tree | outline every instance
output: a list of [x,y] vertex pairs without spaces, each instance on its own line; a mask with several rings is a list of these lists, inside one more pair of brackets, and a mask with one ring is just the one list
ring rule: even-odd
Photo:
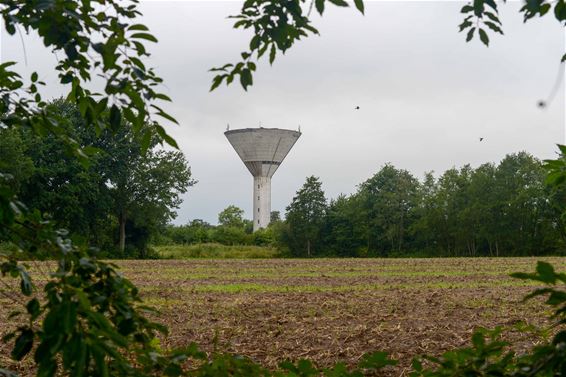
[[280,222],[281,220],[280,211],[271,211],[270,216],[270,225],[271,223]]
[[[174,210],[180,203],[179,195],[196,182],[191,179],[191,172],[185,157],[179,152],[168,152],[151,149],[143,154],[140,146],[129,131],[115,134],[103,131],[98,137],[93,129],[85,128],[79,110],[73,105],[63,100],[58,100],[48,105],[52,114],[59,117],[72,137],[81,145],[92,145],[100,151],[91,159],[87,168],[68,154],[57,138],[51,135],[40,137],[28,131],[21,131],[20,138],[23,146],[22,161],[29,160],[34,171],[24,181],[19,179],[17,194],[32,209],[37,209],[51,217],[57,225],[69,230],[73,236],[83,236],[91,245],[106,249],[113,246],[113,225],[117,222],[119,231],[119,249],[123,253],[126,242],[126,225],[129,224],[129,234],[138,236],[129,238],[143,257],[149,238],[156,229],[162,227],[175,216]],[[1,155],[0,160],[8,163],[7,156]]]
[[[190,354],[197,355],[194,350],[170,354],[162,351],[156,344],[156,331],[166,332],[164,327],[147,319],[137,305],[141,301],[137,289],[112,266],[93,258],[93,251],[85,245],[76,245],[68,239],[66,230],[56,228],[39,213],[31,210],[17,198],[11,175],[2,170],[0,174],[0,240],[17,246],[17,252],[1,256],[0,271],[3,278],[19,278],[21,295],[28,298],[23,311],[30,319],[3,340],[14,338],[13,358],[20,361],[33,350],[38,374],[48,376],[59,374],[86,375],[149,375],[159,373],[180,375],[180,365]],[[163,121],[176,121],[159,107],[159,101],[169,101],[168,97],[154,90],[163,81],[139,59],[148,55],[144,42],[156,40],[146,27],[135,22],[139,14],[136,1],[59,1],[42,3],[9,0],[3,1],[0,11],[6,31],[11,35],[21,30],[37,33],[46,47],[59,54],[55,70],[63,87],[68,90],[66,99],[79,109],[85,128],[94,130],[97,136],[107,130],[111,135],[127,129],[140,143],[144,152],[152,142],[167,143],[176,148],[176,142],[165,132]],[[0,126],[1,130],[32,132],[42,138],[50,135],[58,139],[65,149],[85,166],[91,164],[97,151],[92,145],[81,145],[73,136],[67,125],[40,96],[37,86],[44,85],[36,71],[26,80],[14,70],[15,62],[5,62],[0,65]],[[26,266],[19,261],[20,250],[24,250],[32,259],[42,253],[56,260],[42,292],[36,288]],[[97,77],[97,93],[87,87],[92,77]],[[42,327],[38,328],[38,318],[42,318]],[[21,297],[14,297],[14,302],[22,302]]]
[[9,176],[8,183],[11,189],[16,192],[20,190],[21,185],[29,179],[33,171],[33,162],[30,157],[25,154],[25,145],[20,133],[14,129],[6,129],[0,128],[0,172]]
[[359,186],[358,194],[361,202],[361,210],[365,219],[368,252],[375,251],[385,256],[389,251],[401,252],[408,235],[408,230],[413,220],[418,201],[419,182],[407,170],[398,170],[388,163],[377,173]]
[[[13,334],[16,338],[12,357],[21,361],[37,344],[36,361],[40,375],[70,374],[101,375],[147,375],[156,374],[179,375],[182,371],[180,364],[190,356],[204,358],[193,348],[167,355],[155,344],[155,331],[164,328],[147,320],[136,307],[139,297],[137,289],[111,266],[92,258],[86,247],[78,247],[68,240],[64,231],[54,229],[50,223],[18,201],[6,173],[0,171],[0,240],[11,242],[32,253],[42,249],[58,260],[56,273],[49,276],[41,301],[32,296],[25,306],[30,320]],[[98,132],[131,129],[135,138],[141,140],[142,150],[147,150],[152,139],[177,146],[157,119],[175,121],[156,104],[157,100],[169,100],[167,96],[154,90],[162,80],[139,59],[148,55],[143,41],[157,41],[145,26],[134,22],[139,13],[136,1],[83,1],[27,2],[16,0],[5,0],[0,10],[6,31],[13,36],[21,27],[26,31],[37,31],[45,46],[60,54],[56,70],[61,83],[68,89],[67,99],[78,106],[86,127],[91,127]],[[56,135],[73,155],[86,166],[95,152],[90,146],[80,146],[51,114],[36,87],[43,84],[35,71],[27,84],[12,68],[13,62],[0,64],[0,123],[2,128],[32,130],[43,137],[48,134]],[[236,25],[254,29],[250,51],[260,57],[270,48],[270,62],[274,60],[277,50],[285,52],[297,39],[313,30],[306,13],[301,7],[303,0],[287,1],[247,0]],[[29,297],[34,294],[32,281],[25,266],[13,255],[4,258],[1,267],[2,274],[19,278],[22,294]],[[214,88],[224,80],[229,84],[237,74],[244,89],[251,84],[255,63],[249,60],[252,54],[242,53],[244,61],[235,65],[230,73],[212,83]],[[553,5],[545,1],[527,3],[522,9],[526,19],[547,13]],[[495,1],[479,0],[465,12],[473,11],[477,17],[497,18],[497,14],[489,16],[484,11],[484,3],[497,12]],[[554,13],[562,23],[566,17],[564,0],[554,2]],[[104,93],[94,93],[87,86],[93,76],[100,77]],[[324,11],[325,0],[317,0],[313,3],[320,14]],[[233,364],[259,373],[259,369],[233,360]],[[44,318],[42,331],[34,327],[34,320]],[[343,0],[329,0],[335,5],[348,5]],[[355,0],[356,6],[363,12],[363,1]],[[102,115],[110,108],[110,122]],[[480,32],[480,38],[486,43],[485,33]],[[122,123],[122,114],[128,123]],[[219,69],[227,70],[230,65]]]
[[243,216],[244,212],[243,210],[233,205],[230,205],[218,214],[218,221],[220,225],[228,227],[243,228],[244,222]]
[[344,194],[335,199],[330,201],[326,215],[323,237],[325,247],[334,254],[340,256],[359,256],[358,251],[363,244],[363,240],[359,231],[362,225],[357,215],[359,211],[358,203],[355,196],[346,197]]
[[319,251],[320,244],[319,239],[321,229],[324,222],[324,218],[327,208],[326,198],[322,189],[322,184],[317,177],[309,176],[302,187],[296,194],[291,203],[286,209],[286,217],[289,228],[288,232],[292,252],[296,255],[302,254],[303,250],[306,251],[306,255],[309,257],[315,252]]
[[[20,200],[24,201],[29,209],[36,209],[51,219],[60,227],[67,229],[73,237],[80,237],[95,246],[102,247],[112,246],[111,235],[112,230],[109,215],[111,202],[100,167],[101,155],[92,158],[88,166],[84,166],[75,158],[69,155],[59,139],[53,135],[39,136],[26,129],[15,130],[21,140],[22,150],[22,158],[30,161],[31,169],[27,177],[19,182],[16,192]],[[96,138],[94,130],[85,128],[79,111],[72,105],[62,100],[56,100],[48,105],[50,113],[58,118],[61,125],[80,145],[91,145]],[[0,160],[8,162],[9,157],[1,155]],[[110,242],[104,242],[109,236]]]
[[142,242],[137,245],[144,251],[151,233],[151,229],[162,227],[176,216],[174,209],[178,208],[181,202],[179,196],[195,183],[191,178],[191,172],[183,153],[176,151],[158,151],[150,150],[141,155],[139,147],[134,146],[130,148],[124,148],[118,155],[107,176],[111,185],[110,192],[114,204],[113,208],[117,217],[119,226],[119,250],[124,251],[126,243],[126,234],[127,224],[131,222],[131,227],[144,230],[138,240]]

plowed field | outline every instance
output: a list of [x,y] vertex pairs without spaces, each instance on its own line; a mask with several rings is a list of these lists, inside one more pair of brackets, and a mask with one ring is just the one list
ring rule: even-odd
[[[523,322],[541,325],[549,311],[539,300],[520,303],[523,296],[533,289],[537,284],[509,278],[508,273],[519,271],[532,272],[538,259],[529,258],[473,259],[322,259],[300,260],[277,259],[261,260],[194,260],[128,261],[118,262],[126,276],[139,286],[147,303],[161,309],[160,321],[170,326],[171,334],[163,343],[177,347],[195,341],[208,351],[215,349],[245,355],[267,366],[273,366],[285,359],[309,358],[322,367],[340,360],[353,364],[367,351],[386,350],[402,363],[390,371],[391,375],[405,375],[413,355],[425,353],[435,355],[451,348],[466,345],[474,328],[501,325],[511,328]],[[539,339],[535,334],[523,335],[511,330],[506,336],[520,349]],[[566,258],[544,258],[561,271],[566,271]],[[0,309],[0,333],[6,333],[7,311]],[[10,354],[6,345],[0,345],[0,354],[4,358]]]

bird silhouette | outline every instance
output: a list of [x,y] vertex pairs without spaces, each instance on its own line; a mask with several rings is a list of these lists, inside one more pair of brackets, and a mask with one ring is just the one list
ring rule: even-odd
[[480,142],[484,140],[483,136],[482,138],[481,136],[479,139]]
[[358,110],[360,109],[360,106],[356,106],[355,109]]

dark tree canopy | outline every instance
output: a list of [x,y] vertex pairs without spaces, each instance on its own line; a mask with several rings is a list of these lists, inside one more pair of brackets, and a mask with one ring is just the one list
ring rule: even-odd
[[291,203],[286,209],[286,220],[288,227],[286,235],[289,247],[293,255],[298,256],[311,256],[323,246],[319,244],[320,233],[320,229],[323,223],[327,208],[327,202],[322,188],[322,184],[318,178],[314,176],[309,176],[300,190],[296,194]]

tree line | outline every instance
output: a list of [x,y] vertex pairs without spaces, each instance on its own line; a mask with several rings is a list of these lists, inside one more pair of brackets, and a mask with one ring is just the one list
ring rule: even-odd
[[514,256],[564,254],[566,237],[563,214],[566,203],[566,190],[551,190],[545,183],[546,172],[540,160],[525,152],[507,155],[499,164],[486,163],[474,169],[469,165],[448,170],[438,177],[429,171],[421,182],[408,171],[386,164],[375,174],[357,187],[357,191],[351,195],[343,195],[327,201],[319,178],[309,177],[287,208],[285,222],[279,225],[278,244],[291,256],[317,256],[330,255],[350,257],[355,256]]
[[196,219],[189,221],[183,225],[168,225],[152,239],[152,244],[157,245],[164,245],[179,244],[186,245],[206,243],[216,243],[224,245],[244,245],[267,246],[275,246],[275,234],[276,224],[281,223],[280,214],[277,210],[271,213],[271,221],[272,225],[270,227],[253,232],[253,221],[244,218],[244,211],[240,208],[234,205],[230,205],[218,214],[218,225],[214,225],[201,219]]
[[86,166],[72,156],[56,135],[41,136],[28,129],[0,129],[0,169],[10,175],[8,183],[21,201],[31,210],[41,213],[69,232],[69,236],[76,242],[83,242],[98,248],[104,257],[148,257],[148,246],[151,239],[176,216],[175,210],[181,203],[180,195],[196,182],[191,177],[191,171],[185,156],[179,151],[167,151],[156,148],[156,139],[150,140],[148,149],[144,154],[140,140],[133,137],[132,128],[97,130],[92,127],[85,127],[80,111],[75,105],[61,99],[53,101],[48,105],[52,114],[78,144],[96,151]]

